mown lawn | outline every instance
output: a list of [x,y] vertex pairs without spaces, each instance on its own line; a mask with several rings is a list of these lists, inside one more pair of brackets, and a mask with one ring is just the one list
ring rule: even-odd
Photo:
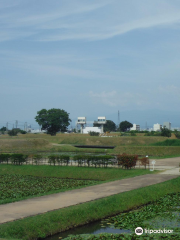
[[0,167],[0,175],[5,174],[16,174],[27,175],[43,177],[51,177],[77,179],[86,179],[90,180],[107,181],[120,180],[118,179],[128,178],[151,173],[153,173],[148,170],[142,169],[135,169],[127,170],[119,168],[105,168],[83,167],[63,166],[59,166],[37,165],[21,165],[23,166],[13,165],[1,164]]

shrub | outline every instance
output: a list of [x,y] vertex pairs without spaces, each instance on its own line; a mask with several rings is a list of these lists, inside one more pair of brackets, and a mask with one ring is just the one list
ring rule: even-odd
[[14,165],[15,164],[21,165],[27,161],[28,155],[20,154],[13,154],[11,155],[10,156],[11,161]]
[[164,127],[162,128],[161,129],[161,136],[170,137],[171,137],[171,131],[165,127]]
[[147,157],[143,157],[145,158],[139,159],[141,165],[145,166],[145,170],[146,168],[146,166],[149,165],[149,158]]
[[91,136],[99,136],[99,132],[90,131],[89,134]]
[[138,159],[138,156],[136,155],[128,155],[124,153],[120,155],[117,155],[118,165],[123,167],[126,169],[132,169],[130,168],[135,167]]
[[53,163],[55,167],[56,159],[57,159],[56,155],[50,155],[49,157],[48,155],[48,160],[49,158],[48,163],[50,163],[51,166],[51,163]]
[[39,164],[42,159],[42,156],[37,154],[35,155],[33,155],[33,161],[36,165],[40,165]]
[[176,129],[174,132],[174,133],[177,138],[180,139],[180,131],[179,133]]
[[11,155],[9,154],[0,154],[0,163],[5,162],[8,164],[9,160]]
[[9,136],[17,136],[18,132],[16,129],[11,129],[13,130],[9,130],[8,133]]
[[22,134],[26,134],[27,132],[23,130],[18,131]]
[[136,133],[134,132],[130,132],[131,136],[136,136]]

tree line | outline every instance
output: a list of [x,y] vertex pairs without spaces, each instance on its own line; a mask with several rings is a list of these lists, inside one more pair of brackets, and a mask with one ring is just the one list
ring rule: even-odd
[[[53,108],[48,110],[44,109],[41,110],[37,112],[37,116],[35,118],[36,122],[41,126],[41,130],[45,130],[47,134],[51,134],[49,135],[54,136],[59,132],[66,132],[68,129],[69,124],[70,126],[71,118],[70,120],[69,115],[70,114],[65,111],[66,110]],[[124,132],[129,131],[133,126],[133,124],[127,121],[126,120],[121,122],[118,127],[112,120],[107,120],[105,125],[104,123],[104,132],[113,132],[117,131]],[[0,129],[1,134],[5,134],[6,130],[10,136],[17,136],[18,133],[24,134],[27,132],[20,129],[13,129],[8,131],[7,130],[5,126]],[[161,136],[165,136],[170,137],[171,135],[171,131],[164,127],[161,130]],[[177,132],[174,134],[177,135],[179,139],[180,138],[180,134]],[[100,126],[97,124],[93,124],[94,127]],[[147,133],[148,136],[148,134],[152,135],[152,133]],[[136,134],[132,134],[132,136],[134,135]]]

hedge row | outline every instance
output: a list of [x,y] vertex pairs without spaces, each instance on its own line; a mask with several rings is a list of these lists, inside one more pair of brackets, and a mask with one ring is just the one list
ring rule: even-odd
[[[138,155],[131,155],[123,154],[121,155],[114,156],[106,155],[101,155],[97,156],[93,155],[75,155],[71,160],[71,164],[74,163],[72,162],[77,163],[78,167],[86,166],[91,167],[103,167],[105,168],[109,166],[116,166],[121,167],[127,169],[131,169],[131,168],[136,166],[138,160],[140,161],[141,165],[145,165],[143,166],[149,165],[149,159],[147,158],[138,159]],[[34,155],[14,154],[0,154],[0,163],[15,164],[21,165],[24,164],[34,164],[38,165],[44,163],[44,159],[43,156],[39,155]],[[70,156],[68,155],[50,155],[46,158],[48,158],[48,164],[57,165],[66,165],[68,166],[70,162]]]

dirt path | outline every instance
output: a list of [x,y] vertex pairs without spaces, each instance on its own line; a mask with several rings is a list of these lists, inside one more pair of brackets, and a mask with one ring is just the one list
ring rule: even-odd
[[94,186],[87,187],[80,189],[73,190],[61,193],[54,194],[46,196],[38,197],[30,199],[8,204],[0,205],[0,224],[11,221],[35,215],[62,208],[82,203],[110,196],[116,194],[140,188],[159,183],[178,177],[177,175],[159,174],[149,174],[126,179],[101,184]]

